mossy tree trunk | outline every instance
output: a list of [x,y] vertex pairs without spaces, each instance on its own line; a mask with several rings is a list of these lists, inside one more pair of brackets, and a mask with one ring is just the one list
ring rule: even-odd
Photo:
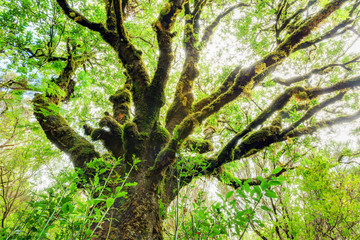
[[[125,177],[136,158],[141,161],[128,177],[129,181],[136,182],[136,186],[127,188],[127,198],[116,199],[107,217],[97,232],[98,239],[162,239],[161,208],[167,208],[178,192],[175,167],[177,152],[195,129],[203,123],[205,119],[214,114],[227,104],[257,85],[292,53],[300,49],[300,46],[316,27],[343,4],[350,1],[333,0],[317,13],[307,19],[291,33],[289,37],[280,42],[277,48],[258,61],[246,68],[236,67],[220,87],[209,96],[196,102],[193,95],[194,81],[200,73],[197,67],[201,53],[220,21],[234,9],[248,6],[244,4],[237,4],[221,13],[210,26],[206,26],[202,39],[198,38],[200,31],[200,17],[206,1],[195,1],[195,5],[185,0],[169,0],[164,6],[153,28],[157,35],[159,54],[158,63],[154,76],[150,77],[141,56],[142,52],[135,48],[128,35],[124,22],[124,9],[128,1],[110,0],[105,1],[107,17],[106,25],[89,21],[85,16],[70,7],[66,0],[56,0],[66,15],[75,22],[93,31],[98,32],[117,54],[126,71],[127,81],[108,101],[114,106],[112,114],[106,113],[99,123],[99,129],[84,125],[85,133],[94,141],[100,140],[113,157],[125,159],[123,163],[114,170],[114,176]],[[202,174],[216,176],[220,174],[219,168],[225,163],[249,156],[274,143],[311,133],[323,127],[354,120],[360,116],[360,112],[350,116],[341,117],[317,123],[307,127],[298,127],[303,122],[325,107],[341,99],[345,91],[306,110],[306,114],[298,121],[285,128],[281,127],[285,115],[283,109],[293,96],[299,95],[311,98],[341,90],[349,89],[360,85],[360,77],[355,77],[324,88],[291,87],[281,94],[241,132],[235,135],[220,152],[204,160],[207,169],[193,167],[193,171],[181,183],[181,187],[187,185],[195,177]],[[66,97],[37,95],[33,100],[36,117],[48,139],[60,149],[69,155],[75,167],[82,168],[89,179],[95,174],[86,167],[86,163],[101,156],[95,149],[92,143],[71,128],[64,118],[52,110],[51,105],[60,103]],[[186,57],[181,75],[178,81],[173,101],[167,112],[166,127],[161,126],[159,119],[161,109],[165,103],[165,91],[173,58],[172,43],[176,19],[183,10],[187,16],[185,28],[185,49]],[[72,50],[69,45],[67,64],[62,73],[54,82],[67,94],[71,91],[71,79],[77,68],[86,60],[86,56],[80,59],[72,57]],[[253,130],[264,124],[272,116],[276,116],[268,126],[256,131]],[[130,115],[130,106],[135,108],[135,116]],[[257,184],[257,180],[253,179],[253,184]],[[118,186],[110,186],[114,189]]]

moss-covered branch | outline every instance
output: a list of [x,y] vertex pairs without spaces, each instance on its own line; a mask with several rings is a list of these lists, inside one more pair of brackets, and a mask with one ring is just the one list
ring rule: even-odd
[[130,89],[131,87],[129,83],[131,81],[127,81],[122,89],[118,90],[115,94],[111,95],[109,99],[112,102],[113,106],[113,117],[118,123],[123,124],[128,121],[130,120],[130,116],[131,98],[131,94]]
[[188,139],[185,144],[185,146],[189,151],[193,151],[201,154],[209,152],[214,150],[214,148],[211,141],[209,140],[197,141],[193,139]]
[[106,17],[107,15],[106,21],[106,25],[107,29],[111,31],[115,31],[116,27],[116,18],[114,9],[114,5],[112,0],[104,0],[105,7],[106,11]]
[[124,25],[123,4],[122,6],[122,0],[112,0],[114,9],[115,16],[116,30],[120,38],[120,39],[124,40],[129,41],[127,34],[127,31]]
[[123,145],[123,127],[113,118],[109,116],[105,116],[100,120],[99,124],[100,128],[93,128],[86,124],[84,126],[85,134],[90,136],[93,141],[101,140],[103,143],[105,148],[111,152],[113,156],[117,158],[121,157],[124,152]]
[[166,128],[172,133],[176,125],[180,124],[180,123],[185,117],[191,113],[192,104],[194,100],[193,92],[193,82],[199,76],[198,64],[200,51],[196,46],[198,40],[196,36],[199,29],[199,21],[202,9],[205,5],[206,1],[194,2],[194,9],[192,12],[190,7],[190,3],[186,3],[184,6],[185,10],[184,44],[185,46],[185,59],[180,77],[176,87],[176,89],[173,101],[167,113],[166,120]]
[[[90,29],[91,30],[99,32],[101,36],[116,52],[120,60],[124,66],[131,80],[132,89],[131,87],[133,100],[135,107],[135,116],[139,123],[144,122],[145,116],[146,116],[147,106],[145,99],[145,94],[150,82],[150,78],[147,71],[145,64],[141,56],[142,52],[135,47],[131,42],[127,34],[127,31],[124,25],[122,6],[118,0],[114,1],[114,13],[111,13],[112,18],[114,15],[116,19],[112,19],[110,24],[113,29],[113,23],[116,22],[116,32],[106,29],[104,25],[100,23],[94,23],[89,21],[82,15],[70,7],[66,0],[56,0],[67,16],[79,24]],[[110,6],[110,12],[112,7]],[[142,127],[140,123],[139,127]]]
[[57,147],[62,151],[68,154],[75,167],[84,168],[86,163],[100,156],[95,150],[93,145],[84,138],[74,131],[69,125],[66,120],[53,110],[48,107],[52,104],[47,100],[49,99],[44,98],[38,93],[33,100],[34,110],[34,114],[36,118],[43,130],[49,140]]
[[331,38],[335,37],[344,33],[350,29],[352,28],[348,26],[355,21],[352,19],[347,19],[322,35],[318,37],[311,40],[304,41],[294,48],[294,51],[297,51],[303,49],[308,48],[318,43]]
[[48,94],[44,97],[40,94],[36,94],[33,100],[34,115],[42,128],[48,139],[57,147],[62,151],[68,154],[75,167],[84,168],[89,161],[100,156],[95,150],[93,145],[71,128],[65,119],[59,114],[57,105],[62,101],[66,99],[73,90],[73,82],[72,78],[77,68],[81,66],[90,56],[85,55],[79,56],[73,56],[73,52],[74,48],[71,47],[69,41],[67,43],[68,56],[66,65],[58,78],[52,80],[55,85],[64,93],[60,94],[58,93]]
[[154,121],[157,121],[158,119],[160,109],[165,103],[165,89],[167,82],[169,78],[169,74],[170,68],[174,58],[172,50],[173,37],[177,34],[173,32],[174,26],[178,15],[182,12],[183,6],[186,1],[174,0],[167,2],[161,11],[157,21],[152,25],[155,31],[157,36],[158,45],[160,53],[155,74],[147,94],[147,102],[151,102],[148,107],[148,114],[155,116]]
[[194,110],[195,112],[199,111],[206,106],[212,102],[219,96],[223,94],[227,91],[228,91],[231,86],[233,85],[237,75],[240,71],[242,67],[243,66],[239,65],[229,74],[223,82],[221,86],[214,92],[212,93],[208,96],[202,99],[194,104]]
[[[180,78],[177,85],[173,102],[168,111],[166,121],[166,126],[169,131],[172,132],[176,125],[180,124],[185,117],[192,113],[192,107],[194,99],[193,92],[193,83],[199,74],[199,71],[197,65],[200,59],[200,54],[209,40],[214,30],[221,20],[235,9],[247,5],[242,3],[233,6],[227,9],[215,19],[215,20],[210,26],[206,27],[205,32],[201,41],[198,38],[200,25],[199,22],[203,8],[206,6],[207,1],[195,1],[193,9],[191,9],[190,3],[185,4],[185,29],[184,27],[185,60]],[[224,82],[228,83],[234,79],[235,73]],[[224,84],[225,88],[229,86]],[[223,87],[220,91],[224,91]]]
[[298,9],[295,13],[290,16],[287,16],[287,11],[289,7],[289,3],[286,1],[281,1],[279,4],[277,11],[276,22],[274,26],[275,30],[276,38],[278,44],[282,43],[281,42],[280,36],[283,31],[288,27],[291,22],[292,24],[293,25],[298,24],[297,19],[307,10],[313,5],[317,2],[313,0],[312,0],[308,2],[308,3],[304,8]]
[[202,113],[198,116],[203,119],[204,119],[213,114],[223,107],[223,106],[237,98],[245,89],[252,89],[257,84],[266,76],[265,72],[278,65],[293,52],[293,49],[306,37],[324,20],[332,13],[341,7],[346,1],[334,0],[328,4],[314,16],[310,18],[296,30],[272,52],[248,68],[240,70],[240,71],[236,77],[234,84],[225,92],[215,98],[216,99],[202,109]]
[[195,104],[195,109],[199,111],[199,110],[203,109],[202,117],[206,118],[220,109],[227,103],[232,101],[243,92],[244,89],[250,89],[258,83],[279,64],[292,52],[294,47],[304,38],[309,35],[311,30],[321,23],[324,19],[343,4],[338,1],[333,1],[327,5],[327,6],[314,16],[308,20],[294,32],[281,44],[271,53],[266,56],[261,60],[257,62],[248,68],[239,70],[235,69],[224,82],[222,86],[209,96]]
[[274,143],[284,141],[291,138],[298,137],[311,134],[321,129],[333,126],[339,124],[347,123],[355,120],[360,118],[360,111],[359,111],[352,115],[344,116],[327,120],[321,121],[308,127],[304,127],[298,128],[292,131],[288,132],[285,130],[276,135],[272,135],[266,136],[262,139],[258,139],[262,141],[256,142],[255,147],[261,147],[259,148],[252,148],[244,145],[240,146],[234,150],[234,158],[238,159],[240,158],[247,157],[254,154],[268,146]]
[[307,110],[303,117],[302,117],[297,121],[292,124],[287,128],[283,130],[283,134],[292,131],[298,127],[300,125],[311,118],[313,116],[319,111],[332,104],[342,99],[346,92],[344,91],[341,92],[333,97],[329,98],[322,102]]

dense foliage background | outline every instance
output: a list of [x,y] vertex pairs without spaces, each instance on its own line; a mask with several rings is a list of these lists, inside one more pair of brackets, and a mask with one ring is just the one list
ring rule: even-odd
[[[251,81],[243,87],[241,94],[211,114],[184,139],[180,139],[173,168],[176,173],[175,198],[167,208],[159,199],[160,213],[166,239],[357,239],[360,234],[360,214],[359,123],[359,70],[360,48],[359,1],[265,0],[248,1],[190,0],[181,10],[171,31],[173,56],[164,93],[165,104],[159,111],[159,125],[168,127],[170,134],[178,123],[169,124],[172,109],[191,100],[187,94],[177,99],[176,92],[188,65],[194,66],[195,76],[191,83],[194,100],[193,109],[227,83],[228,76],[253,66],[256,74],[264,76],[259,82]],[[56,0],[0,0],[0,209],[1,239],[88,239],[102,227],[101,222],[109,218],[110,210],[116,199],[124,198],[137,183],[130,175],[140,168],[142,159],[134,161],[124,174],[115,179],[101,174],[115,172],[123,159],[115,158],[104,165],[97,159],[88,166],[96,172],[87,188],[78,189],[82,175],[73,169],[69,156],[63,153],[51,143],[33,114],[33,99],[36,93],[45,96],[60,96],[64,100],[43,110],[42,115],[60,114],[79,135],[85,137],[83,125],[95,127],[113,108],[108,99],[127,83],[128,69],[119,59],[118,53],[105,42],[100,34],[77,23],[76,16],[66,15]],[[149,0],[118,1],[124,4],[123,18],[128,38],[140,52],[149,76],[156,75],[162,51],[158,46],[158,21],[173,1]],[[289,40],[307,21],[332,2],[345,2],[342,7],[328,17],[299,43],[292,45],[292,52],[276,68],[253,64],[268,56]],[[282,122],[279,128],[294,128],[293,134],[262,146],[256,145],[214,168],[209,159],[214,159],[232,139],[245,146],[261,134],[264,142],[268,141],[266,129],[275,125],[279,116]],[[108,18],[104,1],[73,0],[69,5],[93,23],[106,23]],[[64,73],[70,56],[80,62],[72,77],[72,86],[65,91],[54,81]],[[94,146],[104,160],[108,151],[101,141],[93,141]],[[282,95],[291,89],[302,88],[282,105]],[[109,191],[107,183],[117,180],[117,188]],[[130,119],[136,116],[136,107],[132,103]],[[266,110],[275,113],[258,120]],[[198,57],[192,56],[194,49],[199,50]],[[111,239],[110,233],[104,239]]]

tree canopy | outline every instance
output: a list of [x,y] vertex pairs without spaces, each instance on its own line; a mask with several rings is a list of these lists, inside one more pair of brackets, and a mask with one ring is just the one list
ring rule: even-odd
[[[248,229],[262,239],[288,239],[350,237],[359,233],[357,219],[343,217],[332,221],[327,208],[318,204],[325,199],[337,206],[332,212],[337,216],[346,216],[335,203],[351,204],[346,214],[353,217],[352,207],[358,206],[359,193],[333,187],[338,184],[358,186],[358,167],[341,167],[357,156],[358,143],[334,151],[320,140],[327,138],[323,129],[351,128],[356,136],[360,116],[359,99],[360,74],[359,20],[360,0],[275,0],[227,0],[101,0],[0,0],[1,61],[0,116],[8,128],[1,127],[0,149],[10,149],[0,154],[13,160],[1,161],[1,184],[14,181],[4,177],[10,163],[19,167],[13,173],[23,177],[11,191],[19,190],[31,173],[45,163],[55,159],[65,166],[69,159],[79,175],[67,194],[76,194],[78,188],[87,191],[89,198],[98,199],[88,211],[99,213],[88,226],[91,236],[97,239],[164,239],[166,234],[164,221],[175,199],[179,205],[179,194],[196,180],[204,176],[223,183],[233,189],[221,197],[229,205],[214,205],[211,214],[202,210],[200,197],[191,209],[201,220],[213,215],[227,220],[228,227],[212,230],[208,237],[225,236],[233,231],[234,236],[243,238]],[[180,221],[175,222],[175,237],[206,239],[205,235],[193,227],[202,225],[191,218],[193,228],[180,232]],[[304,196],[304,214],[293,207],[290,196],[295,187]],[[294,218],[304,218],[304,227],[315,222],[320,228],[302,233],[295,225]],[[59,220],[74,207],[61,194]],[[255,211],[260,203],[262,210],[269,212],[255,219]],[[244,208],[232,217],[230,206]],[[322,216],[312,216],[312,208],[317,208]],[[42,226],[40,237],[44,237],[48,228]],[[332,192],[337,192],[339,199],[329,198]],[[262,223],[269,216],[273,225]],[[93,188],[97,183],[104,188]],[[2,194],[4,201],[10,195]],[[22,166],[17,159],[25,162]]]

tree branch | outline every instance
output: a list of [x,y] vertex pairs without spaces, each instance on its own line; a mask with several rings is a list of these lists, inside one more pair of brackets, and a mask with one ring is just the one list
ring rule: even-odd
[[322,74],[326,72],[330,69],[334,67],[341,67],[348,71],[350,71],[352,70],[346,66],[349,65],[349,64],[357,62],[360,58],[360,56],[358,56],[345,63],[341,64],[329,64],[325,66],[320,68],[316,68],[310,71],[310,72],[303,75],[290,78],[285,80],[286,79],[277,78],[271,79],[276,83],[278,83],[285,86],[289,86],[295,83],[296,83],[309,79],[312,75],[317,74]]
[[131,79],[132,85],[131,91],[132,91],[133,100],[135,107],[135,117],[140,129],[142,129],[142,126],[148,124],[146,116],[147,108],[149,103],[145,99],[145,93],[148,88],[150,80],[145,64],[141,56],[142,52],[136,48],[130,41],[123,21],[123,15],[119,0],[113,0],[116,28],[117,32],[107,30],[101,23],[92,23],[79,13],[72,9],[68,4],[66,0],[57,0],[58,3],[64,11],[67,16],[79,24],[100,33],[102,38],[115,50]]
[[302,8],[298,10],[292,15],[283,21],[283,22],[280,27],[278,26],[280,23],[282,13],[288,9],[283,9],[287,7],[286,5],[288,4],[287,1],[282,1],[280,4],[276,20],[275,27],[276,39],[278,44],[282,43],[281,42],[280,37],[281,32],[290,24],[290,22],[294,20],[308,9],[317,2],[314,0],[310,0],[306,6],[307,7]]
[[170,68],[174,58],[172,50],[173,37],[174,37],[176,33],[172,33],[177,16],[181,13],[185,1],[177,0],[171,0],[167,2],[161,11],[157,21],[154,23],[153,27],[157,35],[157,39],[160,53],[154,77],[151,83],[147,101],[152,102],[152,104],[149,109],[150,113],[158,116],[160,109],[165,103],[165,87],[169,78],[169,74]]
[[34,110],[34,114],[36,118],[43,130],[49,140],[58,148],[69,155],[71,160],[76,168],[80,168],[84,169],[86,167],[86,163],[100,156],[95,150],[93,145],[84,138],[74,131],[69,125],[66,120],[57,113],[49,108],[51,104],[38,93],[33,100]]
[[[199,71],[197,67],[200,57],[199,58],[200,53],[205,47],[215,29],[223,18],[233,11],[233,10],[242,6],[249,6],[246,4],[240,3],[229,8],[219,15],[211,25],[207,27],[200,43],[197,36],[199,32],[199,21],[203,8],[207,1],[200,1],[195,4],[193,12],[191,11],[189,3],[185,4],[185,8],[186,22],[184,30],[185,40],[185,54],[186,54],[182,72],[176,88],[175,96],[173,102],[168,111],[166,121],[166,126],[169,131],[173,132],[174,128],[188,115],[192,112],[192,107],[194,99],[193,92],[192,94],[193,83],[199,74]],[[226,82],[232,81],[231,77]]]
[[[33,100],[34,115],[42,128],[48,139],[57,147],[62,151],[68,154],[75,167],[86,169],[86,163],[100,156],[95,150],[93,145],[73,130],[64,118],[59,114],[55,105],[59,104],[66,96],[66,94],[61,95],[55,94],[51,94],[44,97],[40,94],[36,94]],[[69,40],[67,45],[68,51],[68,57],[67,64],[58,78],[53,81],[62,91],[67,92],[70,81],[76,70],[87,58],[87,56],[81,57],[73,57],[70,46]]]
[[195,5],[194,11],[191,11],[189,1],[184,5],[185,11],[184,44],[185,42],[185,59],[180,77],[176,87],[176,89],[173,101],[167,113],[166,118],[166,127],[171,134],[176,126],[191,112],[191,108],[194,98],[192,91],[193,89],[193,83],[199,74],[199,71],[197,67],[200,52],[195,45],[198,41],[196,36],[196,31],[199,31],[199,25],[198,23],[202,9],[206,1],[202,1],[196,4]]
[[300,50],[307,48],[325,40],[329,39],[342,34],[349,30],[351,27],[346,28],[346,26],[347,26],[354,22],[354,20],[352,19],[347,19],[322,35],[314,39],[305,41],[301,43],[297,46],[294,48],[294,52]]
[[205,48],[210,39],[214,32],[214,30],[219,24],[221,20],[233,11],[238,8],[246,6],[250,6],[250,5],[243,3],[239,3],[235,5],[228,8],[222,13],[218,16],[216,18],[210,25],[206,27],[200,43],[200,48],[201,50]]
[[229,89],[229,90],[215,98],[215,100],[202,109],[199,121],[201,121],[219,110],[225,105],[235,99],[245,90],[249,91],[267,75],[265,74],[269,69],[278,65],[293,52],[293,48],[303,39],[310,34],[313,29],[315,28],[333,12],[337,10],[346,1],[334,0],[327,5],[315,15],[309,19],[295,31],[272,52],[259,61],[247,68],[240,71],[236,77],[234,84]]
[[124,40],[129,41],[129,38],[128,38],[126,29],[124,25],[124,19],[122,6],[121,2],[123,1],[119,0],[112,0],[114,8],[115,17],[116,27],[117,32],[120,38],[120,39]]
[[116,27],[116,17],[114,7],[113,0],[105,0],[104,3],[105,1],[106,16],[107,14],[106,25],[107,29],[111,31],[115,31]]
[[[260,185],[262,181],[260,179],[256,178],[238,178],[234,176],[230,173],[226,171],[223,171],[225,172],[215,174],[217,179],[227,185],[235,189],[241,188],[246,181],[250,186]],[[272,179],[280,176],[287,171],[295,169],[297,167],[283,167],[279,172],[275,174],[271,174],[268,176],[264,178],[266,182],[273,180]]]
[[73,20],[79,24],[90,29],[91,30],[96,31],[102,33],[107,31],[103,24],[99,23],[95,23],[90,21],[85,17],[81,14],[70,7],[67,1],[68,0],[56,0],[59,5],[63,10],[66,15]]
[[359,111],[355,113],[355,114],[331,119],[319,122],[309,127],[305,127],[299,128],[295,130],[285,134],[283,140],[285,140],[285,138],[290,138],[299,137],[304,135],[308,135],[313,133],[320,129],[327,127],[331,127],[338,124],[346,123],[351,122],[355,120],[360,118],[360,111]]

